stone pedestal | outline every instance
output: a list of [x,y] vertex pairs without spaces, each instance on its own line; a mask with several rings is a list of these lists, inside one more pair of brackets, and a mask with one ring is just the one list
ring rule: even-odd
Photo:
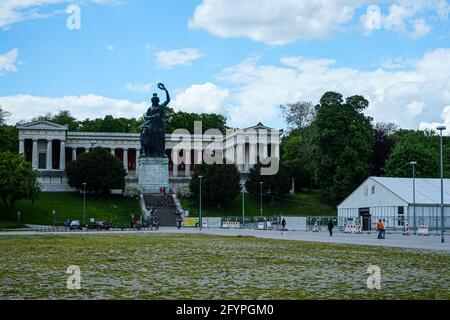
[[163,158],[140,157],[138,161],[139,170],[138,171],[138,183],[141,188],[143,193],[159,193],[161,187],[169,188],[169,158]]

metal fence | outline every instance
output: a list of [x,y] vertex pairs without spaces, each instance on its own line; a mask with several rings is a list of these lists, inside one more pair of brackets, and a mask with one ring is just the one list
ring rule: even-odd
[[100,232],[104,233],[116,231],[152,231],[159,230],[156,228],[143,227],[139,228],[111,228],[107,230],[102,230],[85,228],[79,229],[71,229],[67,227],[59,226],[38,226],[40,227],[36,227],[32,228],[37,232],[68,232],[72,233],[81,232],[92,232],[92,233],[96,232],[96,233]]
[[[380,217],[373,216],[369,217],[348,218],[344,217],[336,218],[338,222],[339,230],[343,230],[346,224],[353,224],[357,225],[361,224],[361,228],[363,232],[375,232],[377,224],[380,218],[383,223],[384,227],[387,232],[403,232],[407,226],[412,233],[415,226],[416,230],[421,226],[427,226],[429,231],[438,235],[441,231],[441,217],[431,216],[424,216],[416,217],[415,222],[413,217],[408,218],[404,216],[398,215],[400,216]],[[447,223],[449,220],[444,218],[445,227],[446,231],[450,229]]]

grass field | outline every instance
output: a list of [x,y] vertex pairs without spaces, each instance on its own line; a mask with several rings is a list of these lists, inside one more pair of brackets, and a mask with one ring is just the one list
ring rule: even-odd
[[[0,237],[0,299],[205,299],[440,299],[450,299],[450,255],[446,253],[400,249],[313,243],[240,237],[227,237],[196,235],[131,234],[127,235],[66,235],[18,236]],[[67,277],[66,270],[69,265],[78,265],[81,270],[81,290],[70,290],[66,288]],[[369,290],[366,285],[368,265],[378,265],[381,269],[381,290]]]
[[[29,201],[18,201],[15,205],[15,212],[21,211],[21,223],[49,225],[53,224],[55,217],[52,213],[54,209],[56,213],[56,220],[60,223],[64,223],[69,218],[82,221],[83,217],[83,197],[76,193],[43,193],[39,194],[39,199],[33,204]],[[100,220],[112,220],[113,224],[118,227],[128,227],[130,223],[131,214],[140,215],[140,209],[137,199],[128,199],[120,195],[111,195],[97,199],[86,198],[86,217],[87,223],[91,217]],[[5,216],[4,208],[0,205],[0,218]],[[13,217],[17,222],[17,216]]]
[[[299,194],[288,196],[283,196],[287,200],[277,199],[272,204],[268,198],[263,198],[263,215],[268,216],[276,216],[280,215],[295,216],[336,216],[336,208],[332,206],[323,203],[317,191],[305,191]],[[202,211],[204,216],[242,216],[242,195],[240,195],[225,208],[219,208],[203,206]],[[244,202],[247,216],[256,216],[260,215],[260,197],[257,195],[245,194]],[[193,200],[189,199],[181,199],[182,206],[189,209],[194,216],[198,211],[198,203],[197,199]]]

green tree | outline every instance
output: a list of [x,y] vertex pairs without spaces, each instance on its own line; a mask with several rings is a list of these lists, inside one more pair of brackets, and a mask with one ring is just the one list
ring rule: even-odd
[[76,118],[71,115],[70,111],[66,110],[61,110],[56,114],[54,115],[50,113],[43,115],[38,116],[32,119],[32,121],[47,121],[62,125],[68,125],[70,131],[75,131],[79,128],[79,123]]
[[2,125],[6,124],[6,120],[11,116],[11,112],[10,112],[3,108],[3,106],[0,106],[0,125]]
[[17,154],[19,150],[18,149],[19,144],[18,137],[18,132],[15,126],[4,125],[0,125],[0,152],[11,152]]
[[194,199],[199,199],[199,176],[203,175],[202,184],[202,200],[205,205],[210,206],[215,206],[220,208],[224,207],[239,195],[241,189],[240,182],[240,174],[238,168],[233,164],[214,164],[210,165],[206,164],[202,164],[196,166],[190,185],[190,190]]
[[374,143],[374,149],[371,162],[372,166],[372,176],[380,176],[384,175],[386,162],[393,149],[395,144],[394,135],[398,130],[398,128],[395,124],[391,123],[377,123],[373,129]]
[[435,178],[439,176],[439,163],[440,155],[439,151],[440,147],[439,137],[435,136],[433,132],[406,130],[401,130],[394,135],[395,146],[386,162],[385,173],[386,176],[397,177],[412,177],[412,168],[410,164],[411,161],[417,161],[416,172],[417,177],[428,178]]
[[86,191],[92,194],[98,195],[103,194],[109,194],[112,189],[123,189],[125,185],[125,180],[126,172],[121,161],[114,157],[111,153],[104,149],[100,148],[95,148],[94,150],[88,153],[84,153],[79,156],[76,161],[68,164],[66,169],[70,186],[82,190],[83,186],[83,183],[86,183]]
[[171,133],[177,129],[185,129],[194,134],[194,121],[202,121],[202,131],[204,132],[209,129],[218,129],[224,134],[227,128],[226,123],[226,118],[221,115],[212,113],[210,114],[203,113],[201,114],[184,112],[182,111],[175,112],[172,108],[167,108],[165,112],[164,118],[165,122],[165,129],[167,133]]
[[327,92],[321,97],[320,104],[316,106],[316,117],[314,121],[313,154],[316,182],[329,202],[336,204],[347,196],[363,181],[368,177],[371,171],[370,162],[373,150],[372,119],[365,116],[362,112],[369,104],[367,100],[361,96],[348,97],[344,103],[341,93]]
[[24,157],[19,155],[8,152],[0,153],[0,196],[5,207],[8,218],[11,218],[13,208],[16,201],[23,199],[34,201],[37,200],[40,189],[37,180],[37,172],[33,170],[31,164],[24,159]]
[[311,188],[313,185],[313,168],[311,146],[310,127],[305,128],[300,128],[290,131],[288,135],[283,138],[281,144],[281,161],[285,166],[290,177],[295,179],[295,183],[296,191],[299,191],[303,188]]
[[287,123],[290,130],[295,129],[308,127],[311,124],[315,117],[315,108],[311,102],[296,102],[285,105],[281,105],[280,108]]
[[249,171],[245,185],[246,189],[249,193],[257,194],[261,194],[261,189],[260,182],[263,182],[262,189],[263,195],[270,196],[272,202],[275,200],[274,197],[280,196],[288,194],[291,188],[291,180],[287,172],[285,167],[281,165],[277,174],[273,175],[261,175],[261,164],[257,164],[252,168]]

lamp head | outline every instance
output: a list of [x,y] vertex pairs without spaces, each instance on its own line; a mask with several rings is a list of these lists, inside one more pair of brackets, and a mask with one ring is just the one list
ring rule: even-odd
[[446,130],[446,126],[437,126],[436,129],[437,130],[441,131]]
[[415,161],[410,162],[411,165],[417,165],[417,162]]

